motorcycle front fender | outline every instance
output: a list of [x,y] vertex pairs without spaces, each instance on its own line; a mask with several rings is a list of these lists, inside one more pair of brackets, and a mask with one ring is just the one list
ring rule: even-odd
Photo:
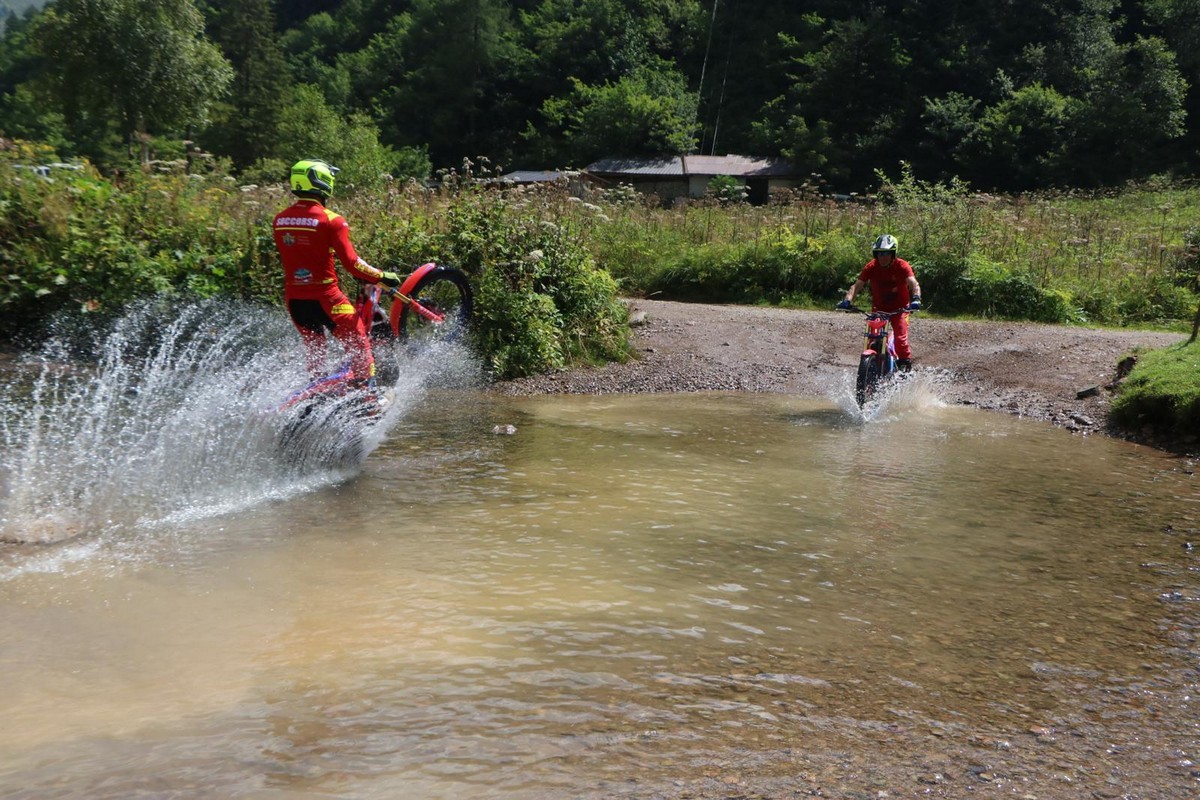
[[403,295],[408,296],[419,281],[430,271],[437,268],[437,263],[430,262],[422,265],[409,274],[400,287],[398,291]]

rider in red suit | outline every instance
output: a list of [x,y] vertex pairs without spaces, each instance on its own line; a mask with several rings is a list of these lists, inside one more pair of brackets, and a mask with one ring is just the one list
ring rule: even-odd
[[324,207],[333,189],[337,169],[322,161],[305,160],[293,165],[291,172],[291,188],[298,201],[275,216],[273,223],[274,239],[282,260],[285,277],[285,302],[292,320],[304,340],[308,370],[315,376],[322,371],[325,352],[325,336],[328,330],[340,341],[350,361],[352,385],[367,386],[372,382],[375,370],[374,361],[366,331],[352,304],[339,287],[334,259],[335,255],[353,276],[365,282],[397,287],[401,280],[395,273],[380,271],[358,256],[350,240],[348,224],[344,217]]
[[[872,310],[885,312],[916,311],[921,309],[920,288],[911,265],[906,261],[896,257],[898,243],[892,235],[884,234],[877,238],[873,245],[873,259],[865,265],[858,279],[849,290],[839,307],[849,309],[856,294],[869,284],[871,288]],[[894,334],[896,355],[899,368],[906,371],[911,369],[911,350],[908,338],[908,314],[902,313],[890,318]]]

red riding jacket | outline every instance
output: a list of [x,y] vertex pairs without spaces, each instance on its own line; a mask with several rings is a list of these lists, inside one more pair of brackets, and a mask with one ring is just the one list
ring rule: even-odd
[[874,258],[865,265],[858,278],[868,284],[871,293],[873,309],[888,312],[900,310],[908,306],[911,298],[907,284],[907,279],[914,276],[913,267],[906,261],[895,257],[889,267],[883,267]]
[[353,276],[368,283],[377,283],[382,273],[358,257],[350,240],[348,224],[344,217],[326,208],[316,200],[302,199],[273,217],[273,229],[275,242],[281,257],[285,274],[285,299],[318,299],[337,283],[334,254]]

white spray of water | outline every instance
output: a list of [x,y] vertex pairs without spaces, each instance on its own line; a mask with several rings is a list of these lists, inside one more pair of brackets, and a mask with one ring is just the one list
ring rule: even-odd
[[445,365],[448,353],[432,353],[407,361],[384,414],[368,424],[358,417],[322,407],[297,426],[296,416],[277,412],[288,392],[306,383],[297,335],[280,312],[215,301],[172,307],[168,320],[154,303],[125,317],[94,346],[95,357],[85,362],[69,357],[66,340],[53,341],[33,362],[0,385],[0,478],[0,541],[55,542],[89,533],[140,527],[231,512],[269,500],[286,498],[352,476],[398,418],[419,399],[432,373]]
[[838,389],[832,398],[847,416],[863,424],[883,422],[905,413],[919,413],[946,406],[937,389],[941,377],[930,371],[918,371],[896,375],[894,379],[884,382],[861,409],[855,399],[855,375],[848,372],[848,378]]

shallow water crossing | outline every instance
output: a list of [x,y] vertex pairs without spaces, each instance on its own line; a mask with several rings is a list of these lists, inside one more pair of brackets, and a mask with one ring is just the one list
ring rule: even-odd
[[937,403],[918,391],[864,418],[831,400],[729,395],[498,399],[472,392],[433,392],[404,412],[357,474],[233,510],[151,524],[97,525],[62,543],[9,545],[0,555],[0,659],[7,689],[0,698],[0,794],[9,797],[236,797],[471,798],[817,796],[1078,797],[1098,790],[1170,798],[1196,795],[1195,628],[1200,562],[1187,544],[1200,541],[1200,488],[1184,463],[1143,448]]

